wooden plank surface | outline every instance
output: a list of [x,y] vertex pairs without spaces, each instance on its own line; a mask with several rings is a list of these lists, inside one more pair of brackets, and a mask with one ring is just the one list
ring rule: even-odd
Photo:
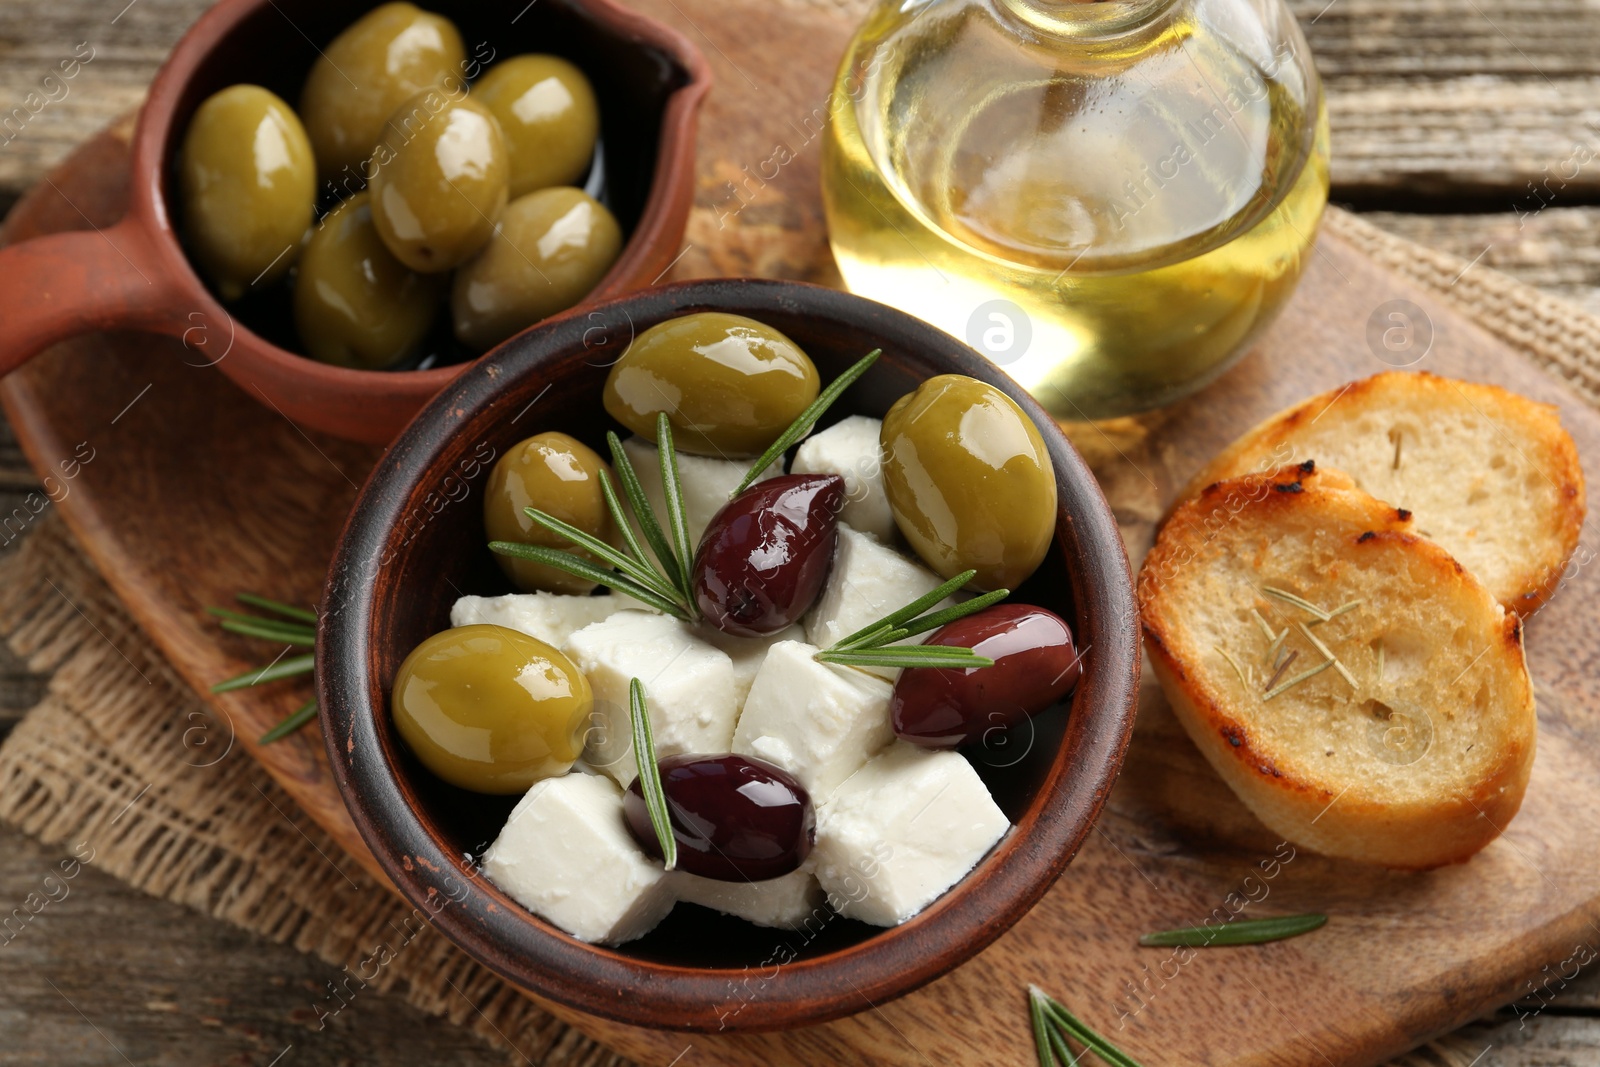
[[[1296,3],[1326,77],[1335,121],[1336,192],[1367,206],[1462,205],[1485,214],[1439,216],[1383,214],[1381,223],[1471,257],[1493,244],[1481,260],[1568,295],[1591,300],[1600,272],[1593,265],[1596,231],[1590,167],[1530,223],[1524,185],[1594,136],[1590,124],[1600,19],[1582,3],[1518,3],[1477,10],[1473,0],[1379,4],[1370,0]],[[61,100],[49,104],[16,139],[0,145],[0,207],[38,177],[42,167],[136,101],[164,51],[204,4],[193,0],[137,0],[132,6],[9,0],[0,7],[0,109],[14,108],[79,41],[91,41],[96,54]],[[0,956],[0,988],[33,989],[23,974],[87,983],[107,972],[124,982],[138,972],[159,986],[158,963],[111,970],[83,945],[106,945],[109,960],[173,960],[173,975],[210,951],[242,954],[271,974],[272,946],[238,942],[236,931],[106,885],[83,883],[83,911],[63,906],[57,923],[35,929],[43,959]],[[1589,1065],[1600,1060],[1600,981],[1591,979],[1563,990],[1535,1016],[1532,1005],[1501,1013],[1499,1024],[1464,1034],[1486,1051],[1481,1064]],[[222,1039],[231,1025],[264,1026],[239,997],[217,1011],[223,1028],[185,1017],[191,1025],[162,1028],[141,1015],[137,986],[96,1022],[119,1039],[149,1034],[149,1063],[267,1062],[271,1058]],[[0,1061],[61,1063],[122,1062],[88,1041],[93,1033],[67,1005],[29,996],[25,1040],[15,1013],[0,1014]],[[335,1063],[348,1054],[363,1062],[422,1062],[425,1057],[477,1062],[426,1041],[426,1022],[401,1009],[383,1017],[372,1033],[397,1035],[394,1042],[334,1051],[325,1046],[295,1049],[297,1062]],[[40,683],[0,658],[0,705],[21,708]],[[24,885],[33,859],[9,834],[0,839],[0,887],[19,871]],[[188,958],[160,955],[174,920],[206,933]],[[28,486],[28,474],[0,449],[0,499]]]

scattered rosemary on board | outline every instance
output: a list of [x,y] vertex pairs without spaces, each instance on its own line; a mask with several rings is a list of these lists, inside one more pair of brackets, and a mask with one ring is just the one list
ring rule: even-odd
[[1148,933],[1139,937],[1140,946],[1153,947],[1179,946],[1186,947],[1234,946],[1260,944],[1300,936],[1318,929],[1327,924],[1328,916],[1318,913],[1303,914],[1237,921],[1218,926],[1184,928]]
[[1040,1067],[1075,1067],[1081,1058],[1072,1052],[1067,1043],[1069,1038],[1113,1067],[1142,1067],[1139,1063],[1091,1028],[1037,986],[1030,985],[1028,989],[1030,1020]]
[[670,815],[660,779],[648,709],[642,683],[637,677],[630,680],[630,707],[633,745],[641,788],[653,828],[662,851],[665,869],[670,872],[676,867],[677,847],[670,821]]
[[912,645],[885,647],[910,636],[938,628],[1000,602],[1010,593],[1007,589],[994,590],[948,608],[922,614],[968,583],[977,574],[976,570],[968,570],[957,575],[930,592],[815,654],[816,661],[862,667],[898,667],[979,668],[993,666],[994,660],[977,655],[971,648],[937,645]]
[[[220,619],[222,628],[229,632],[299,647],[314,647],[317,618],[315,612],[249,593],[237,593],[236,601],[272,614],[265,616],[215,607],[207,607],[208,613]],[[314,654],[306,653],[292,656],[282,656],[265,666],[248,671],[212,686],[211,693],[221,693],[265,684],[282,679],[312,673],[314,666]],[[271,744],[295,732],[317,717],[318,701],[313,698],[261,736],[259,744]]]

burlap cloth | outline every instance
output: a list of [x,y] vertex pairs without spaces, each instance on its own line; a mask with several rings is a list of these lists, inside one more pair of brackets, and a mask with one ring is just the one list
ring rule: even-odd
[[[206,706],[170,669],[71,541],[63,524],[43,521],[21,549],[0,565],[0,632],[36,672],[54,672],[46,695],[0,747],[0,819],[50,844],[90,839],[97,843],[96,865],[139,888],[343,966],[363,958],[409,910],[355,868],[337,872],[321,857],[338,847],[302,816],[292,825],[293,803],[258,766],[234,752],[225,773],[195,773],[207,757],[199,741],[210,722]],[[1504,276],[1386,234],[1345,212],[1333,210],[1324,224],[1390,269],[1435,291],[1560,378],[1591,403],[1600,404],[1600,320]],[[372,982],[423,1011],[448,1018],[507,1051],[513,1061],[565,1067],[626,1063],[529,1003],[429,928]],[[1482,1045],[1444,1038],[1396,1063],[1466,1066]],[[336,893],[335,879],[355,880],[359,893]]]

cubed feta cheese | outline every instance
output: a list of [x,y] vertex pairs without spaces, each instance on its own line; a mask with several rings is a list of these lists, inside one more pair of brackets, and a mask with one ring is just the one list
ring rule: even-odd
[[[684,515],[691,552],[697,546],[708,524],[728,501],[750,467],[754,459],[729,460],[691,455],[678,451],[676,455],[684,505]],[[623,442],[623,448],[635,470],[663,530],[670,533],[664,494],[661,484],[658,451],[654,444],[642,438],[631,437]],[[758,481],[784,474],[781,457],[759,477]],[[648,545],[641,536],[641,542],[649,552]]]
[[495,597],[463,596],[452,607],[450,619],[453,627],[477,624],[493,624],[516,630],[558,648],[576,631],[607,618],[621,610],[644,609],[644,605],[632,598],[614,595],[582,596],[537,592],[526,594],[512,594]]
[[621,789],[608,778],[585,774],[571,774],[538,782],[521,799],[483,858],[483,871],[490,881],[526,908],[583,941],[614,945],[644,936],[669,913],[676,899],[662,865],[642,853],[624,824]]
[[[929,569],[847,525],[840,524],[838,546],[824,591],[804,620],[808,641],[824,649],[940,586],[942,580]],[[897,668],[869,668],[872,672],[891,679],[898,674]],[[903,643],[920,643],[928,635],[917,635]]]
[[807,866],[786,875],[758,882],[729,882],[705,878],[678,871],[669,874],[677,899],[741,918],[760,926],[795,929],[814,917],[819,924],[828,918],[821,889],[814,875]]
[[894,926],[914,916],[968,873],[1006,833],[1010,826],[972,766],[955,751],[925,749],[898,741],[871,760],[834,791],[818,810],[818,838],[813,854],[819,879],[831,905],[843,915],[881,926]]
[[893,739],[887,710],[892,689],[887,683],[847,667],[836,667],[814,661],[816,646],[796,641],[781,641],[772,646],[754,680],[734,734],[732,751],[765,759],[794,774],[818,804],[877,751]]
[[886,543],[893,542],[898,533],[883,482],[880,443],[881,420],[862,416],[850,416],[805,440],[798,449],[792,468],[793,473],[838,474],[845,480],[847,495],[841,518],[853,527]]
[[762,638],[748,638],[725,633],[708,624],[700,627],[697,632],[708,641],[728,653],[733,663],[736,705],[742,709],[758,672],[771,646],[781,641],[804,641],[804,630],[797,624],[786,628],[771,636]]
[[643,685],[658,755],[728,752],[737,716],[733,666],[729,655],[697,636],[693,628],[671,616],[624,610],[572,634],[561,648],[587,676],[594,694],[595,708],[584,755],[586,762],[610,775],[625,788],[636,778],[637,766],[632,749],[630,681],[637,676]]

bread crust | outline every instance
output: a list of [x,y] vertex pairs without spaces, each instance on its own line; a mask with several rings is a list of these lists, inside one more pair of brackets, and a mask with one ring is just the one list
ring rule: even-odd
[[[1339,448],[1309,448],[1306,439],[1317,425],[1327,428],[1359,419],[1363,413],[1382,414],[1411,408],[1422,421],[1446,411],[1471,411],[1494,423],[1497,435],[1514,455],[1531,463],[1548,483],[1550,506],[1530,516],[1530,548],[1504,560],[1502,577],[1479,576],[1506,608],[1526,617],[1543,605],[1561,584],[1563,573],[1579,541],[1586,512],[1586,487],[1575,443],[1560,423],[1558,410],[1493,385],[1456,380],[1421,371],[1387,371],[1307,399],[1268,418],[1239,437],[1191,479],[1173,506],[1196,497],[1207,485],[1248,474],[1266,472],[1292,461],[1314,460],[1324,467],[1347,467]],[[1471,548],[1459,538],[1440,538],[1445,548],[1471,563]],[[1414,506],[1410,500],[1396,499],[1387,501],[1398,506]],[[1420,528],[1429,529],[1429,514],[1419,517]],[[1502,507],[1502,500],[1488,500],[1487,507]],[[1480,472],[1461,471],[1462,478]]]
[[[1412,517],[1361,492],[1344,475],[1308,464],[1211,483],[1175,510],[1140,570],[1138,593],[1147,653],[1167,699],[1196,746],[1245,804],[1269,827],[1295,843],[1325,854],[1402,869],[1424,869],[1466,860],[1500,834],[1520,807],[1535,753],[1535,714],[1518,615],[1507,611],[1441,547],[1415,533]],[[1296,537],[1316,542],[1332,562],[1322,592],[1361,587],[1366,573],[1382,574],[1382,595],[1423,597],[1423,616],[1465,621],[1488,647],[1452,682],[1458,660],[1437,652],[1446,675],[1438,683],[1425,678],[1422,691],[1438,691],[1442,709],[1423,706],[1442,761],[1455,758],[1445,750],[1470,736],[1495,749],[1477,754],[1455,774],[1437,775],[1444,762],[1421,768],[1440,780],[1416,793],[1405,769],[1363,764],[1361,752],[1330,769],[1314,737],[1287,737],[1270,727],[1295,707],[1296,693],[1273,703],[1218,661],[1205,642],[1233,640],[1238,648],[1248,634],[1217,635],[1200,627],[1217,589],[1261,582],[1249,559],[1267,541],[1280,553],[1292,551]],[[1341,711],[1342,681],[1328,681],[1319,691],[1330,716],[1372,726],[1359,712],[1363,698],[1372,704],[1379,689],[1350,690]],[[1466,704],[1446,705],[1468,670],[1480,672],[1494,695],[1480,716]],[[1381,659],[1377,679],[1357,678],[1363,686],[1383,684]],[[1358,637],[1377,625],[1362,618]]]

